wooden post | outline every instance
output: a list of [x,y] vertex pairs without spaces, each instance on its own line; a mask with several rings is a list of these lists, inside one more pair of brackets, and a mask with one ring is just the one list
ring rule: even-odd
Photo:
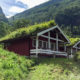
[[64,42],[64,52],[66,52],[66,44]]
[[73,49],[71,47],[71,55],[73,53]]
[[71,48],[71,59],[73,56],[73,48]]
[[77,46],[76,48],[76,53],[77,51]]
[[56,33],[56,40],[57,38],[56,43],[56,51],[58,51],[58,33]]
[[50,37],[50,32],[48,32],[48,36],[49,38],[48,39],[49,49],[51,49]]
[[38,35],[36,38],[36,57],[38,57]]

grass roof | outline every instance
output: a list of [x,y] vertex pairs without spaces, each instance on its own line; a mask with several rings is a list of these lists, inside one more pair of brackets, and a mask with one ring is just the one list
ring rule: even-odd
[[72,46],[75,45],[79,40],[80,42],[80,38],[70,38],[70,40],[71,44],[66,45],[68,46]]
[[0,39],[0,43],[1,42],[8,40],[19,38],[27,36],[28,36],[32,35],[30,36],[37,35],[35,34],[43,30],[47,29],[56,25],[55,21],[53,20],[52,20],[48,22],[43,22],[43,23],[30,26],[18,29],[17,30],[13,32],[8,35],[7,35],[4,37]]

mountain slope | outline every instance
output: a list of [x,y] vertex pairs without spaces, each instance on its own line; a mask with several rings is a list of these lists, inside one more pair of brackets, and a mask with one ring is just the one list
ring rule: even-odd
[[49,21],[50,20],[55,19],[56,23],[61,26],[61,27],[67,34],[68,35],[72,37],[79,36],[80,38],[80,26],[79,28],[80,24],[80,0],[51,0],[45,3],[35,7],[31,9],[25,11],[14,16],[9,19],[10,22],[12,22],[18,19],[24,18],[25,19],[29,20],[31,23],[30,24],[40,23],[45,21]]
[[47,21],[56,17],[54,16],[61,11],[64,11],[65,8],[76,7],[74,6],[79,6],[80,2],[80,0],[50,0],[50,1],[35,7],[31,9],[25,11],[16,15],[15,16],[10,18],[9,21],[11,21],[17,19],[23,18],[28,19],[32,21],[32,23],[39,22]]
[[7,22],[8,22],[8,21],[3,12],[1,6],[0,9],[0,21]]

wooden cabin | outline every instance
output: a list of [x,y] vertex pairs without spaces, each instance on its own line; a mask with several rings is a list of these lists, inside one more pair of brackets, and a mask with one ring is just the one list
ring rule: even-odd
[[[48,29],[44,29],[44,28],[40,31],[39,32],[37,31],[35,35],[27,35],[27,34],[24,36],[16,38],[1,40],[0,42],[3,43],[4,43],[4,47],[5,49],[16,53],[21,55],[30,56],[36,56],[34,57],[41,56],[54,56],[52,55],[58,56],[62,56],[67,57],[66,44],[69,44],[70,43],[69,39],[65,36],[62,30],[56,25],[57,26],[49,27]],[[33,34],[35,31],[32,33]]]
[[[67,52],[71,58],[75,55],[73,54],[76,54],[76,52],[80,51],[80,39],[79,38],[77,39],[73,38],[74,41],[73,44],[67,46]],[[75,42],[75,40],[76,40],[76,41]]]

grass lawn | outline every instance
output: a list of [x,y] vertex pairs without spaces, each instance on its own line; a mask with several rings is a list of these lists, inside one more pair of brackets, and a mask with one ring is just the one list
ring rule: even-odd
[[33,67],[32,67],[27,79],[28,80],[80,80],[80,64],[77,63],[72,60],[70,60],[62,58],[55,58],[57,59],[49,58],[41,58],[43,59],[38,59],[38,65],[36,65]]

